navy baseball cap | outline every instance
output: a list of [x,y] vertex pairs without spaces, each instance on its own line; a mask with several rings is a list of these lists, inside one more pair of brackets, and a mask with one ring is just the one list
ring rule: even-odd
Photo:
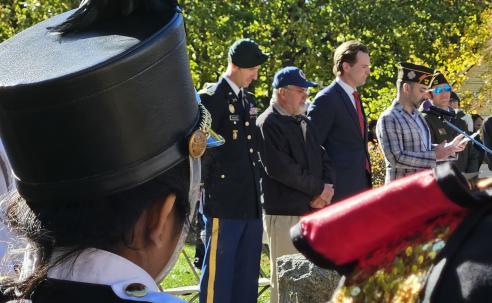
[[307,80],[302,70],[296,67],[292,66],[288,66],[281,69],[275,74],[274,79],[272,85],[274,88],[278,88],[285,87],[289,85],[293,85],[306,88],[309,87],[314,87],[318,85],[317,83],[313,82]]

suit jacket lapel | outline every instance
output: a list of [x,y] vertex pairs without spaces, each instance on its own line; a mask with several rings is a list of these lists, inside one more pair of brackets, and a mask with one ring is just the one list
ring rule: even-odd
[[[350,98],[347,94],[339,84],[335,82],[335,86],[340,96],[347,111],[353,122],[356,129],[357,133],[359,133],[364,140],[364,138],[365,134],[360,134],[360,129],[359,120],[357,116],[357,112]],[[365,115],[364,118],[365,120]]]

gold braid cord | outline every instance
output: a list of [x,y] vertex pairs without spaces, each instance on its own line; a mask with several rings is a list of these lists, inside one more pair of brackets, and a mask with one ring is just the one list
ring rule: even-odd
[[429,271],[437,255],[444,247],[447,240],[450,235],[450,230],[449,226],[442,226],[434,229],[434,238],[422,243],[416,243],[408,246],[398,254],[388,268],[381,268],[361,281],[357,277],[357,272],[347,279],[345,285],[336,291],[331,302],[336,303],[380,302],[403,303],[411,303],[418,302],[420,292],[424,285]]

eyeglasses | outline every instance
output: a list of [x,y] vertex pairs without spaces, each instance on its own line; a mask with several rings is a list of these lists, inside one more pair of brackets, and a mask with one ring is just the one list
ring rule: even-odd
[[428,91],[431,92],[435,94],[440,94],[444,92],[451,92],[452,90],[451,86],[449,85],[445,85],[443,86],[437,87],[433,89],[432,89]]

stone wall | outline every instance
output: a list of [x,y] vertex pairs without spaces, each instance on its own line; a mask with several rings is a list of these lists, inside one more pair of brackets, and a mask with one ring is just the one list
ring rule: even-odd
[[338,284],[340,279],[340,275],[334,271],[322,269],[318,267],[309,261],[301,254],[295,254],[281,257],[277,259],[279,288],[279,299],[280,303],[324,303],[330,300],[332,295]]

